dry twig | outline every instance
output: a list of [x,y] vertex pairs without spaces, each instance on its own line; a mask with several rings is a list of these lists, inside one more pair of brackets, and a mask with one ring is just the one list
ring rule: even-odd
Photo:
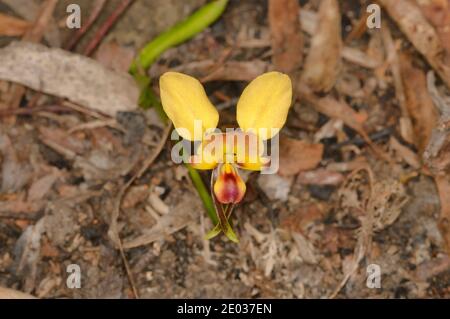
[[88,44],[84,50],[84,55],[88,56],[92,55],[92,54],[106,34],[126,10],[133,1],[134,0],[122,0],[118,5],[114,11],[108,18],[102,26],[101,26],[92,39]]

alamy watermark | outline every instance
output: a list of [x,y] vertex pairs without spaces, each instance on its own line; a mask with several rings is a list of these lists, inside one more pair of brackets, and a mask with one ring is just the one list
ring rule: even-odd
[[79,5],[77,4],[69,4],[66,8],[66,12],[71,14],[66,18],[66,26],[70,29],[77,29],[81,28],[81,9]]
[[366,281],[366,285],[367,287],[372,289],[377,288],[377,289],[381,288],[381,267],[377,264],[369,264],[366,269],[368,276]]
[[66,284],[69,289],[77,289],[81,288],[81,269],[79,265],[75,264],[69,264],[66,268],[66,272],[70,274],[69,275],[66,281]]
[[371,4],[367,6],[366,11],[366,12],[371,14],[366,18],[366,24],[369,29],[373,29],[375,28],[380,29],[381,27],[381,9],[379,5],[377,4]]

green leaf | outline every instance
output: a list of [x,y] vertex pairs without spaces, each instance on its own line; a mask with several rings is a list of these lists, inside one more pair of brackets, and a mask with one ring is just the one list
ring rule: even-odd
[[134,76],[137,74],[145,74],[145,70],[147,70],[164,51],[181,43],[191,38],[202,31],[219,18],[227,6],[228,0],[215,0],[203,6],[186,19],[158,36],[144,47],[140,52],[138,56],[134,61],[130,68],[130,73]]
[[207,240],[209,240],[217,236],[221,232],[221,228],[219,223],[217,223],[215,227],[206,234],[204,238]]

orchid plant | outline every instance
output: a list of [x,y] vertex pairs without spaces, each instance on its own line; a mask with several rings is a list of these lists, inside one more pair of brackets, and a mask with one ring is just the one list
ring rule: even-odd
[[222,133],[216,129],[219,121],[219,113],[209,100],[203,86],[197,79],[181,73],[173,72],[167,72],[160,77],[160,92],[163,109],[172,122],[178,134],[188,141],[200,142],[195,154],[189,156],[188,161],[193,168],[201,170],[213,170],[211,177],[211,193],[215,206],[218,219],[218,224],[205,236],[209,239],[214,237],[222,231],[230,240],[238,243],[238,239],[231,226],[229,220],[234,207],[243,199],[246,191],[246,185],[239,173],[239,169],[257,171],[263,170],[269,165],[271,158],[265,155],[265,142],[274,137],[285,124],[292,97],[292,86],[290,78],[285,74],[278,72],[269,72],[259,76],[249,83],[243,92],[237,103],[236,112],[239,129]]

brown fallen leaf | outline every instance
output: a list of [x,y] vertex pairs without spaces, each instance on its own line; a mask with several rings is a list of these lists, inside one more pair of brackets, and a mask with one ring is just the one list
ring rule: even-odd
[[280,156],[280,161],[279,174],[282,176],[290,176],[295,175],[302,171],[313,169],[318,166],[322,158],[324,148],[323,144],[315,144],[283,136],[280,140],[280,148],[279,152]]
[[53,245],[63,247],[68,238],[72,238],[80,231],[80,225],[77,221],[77,213],[73,206],[75,206],[78,201],[83,201],[93,196],[91,195],[84,196],[82,195],[77,199],[66,199],[58,201],[54,201],[47,204],[45,215],[41,220],[45,218],[44,227],[44,231],[47,237],[52,244]]
[[31,295],[20,291],[2,287],[0,287],[0,299],[35,299],[37,298]]
[[52,244],[48,239],[47,237],[44,237],[42,241],[41,248],[41,256],[44,257],[49,257],[53,258],[59,256],[59,253],[58,248],[53,245]]
[[298,0],[269,0],[268,11],[268,17],[271,36],[271,44],[273,53],[272,60],[276,69],[286,73],[290,73],[297,69],[301,64],[302,60],[303,42],[302,34],[300,30],[299,16],[300,8]]
[[27,201],[34,202],[43,199],[45,196],[51,189],[54,184],[62,175],[56,168],[48,174],[41,177],[32,183],[28,191]]
[[119,45],[116,41],[112,40],[114,41],[105,42],[100,45],[96,52],[95,57],[96,60],[106,67],[118,72],[127,72],[135,55],[135,51],[131,48]]
[[293,232],[298,232],[303,233],[313,224],[323,219],[325,215],[326,210],[324,206],[320,204],[315,203],[313,204],[308,204],[300,207],[293,212],[288,214],[287,216],[280,216],[280,227],[284,229],[289,230]]
[[28,217],[32,217],[45,207],[45,201],[35,201],[31,202],[29,201],[25,201],[22,199],[15,199],[17,200],[4,201],[0,201],[0,215],[4,213],[9,216],[14,217],[17,215],[17,217],[22,217],[20,214],[23,214],[23,217]]
[[395,1],[387,0],[379,0],[378,2],[383,6],[409,40],[420,53],[425,57],[428,62],[436,71],[450,89],[450,66],[442,53],[445,52],[444,47],[437,32],[424,16],[415,2],[408,0],[399,0]]
[[327,185],[338,185],[344,181],[344,175],[338,172],[325,169],[318,169],[316,170],[308,171],[304,172],[300,172],[297,178],[297,182],[302,184]]
[[123,200],[121,207],[122,209],[126,209],[135,207],[138,203],[143,202],[148,198],[149,194],[149,189],[148,185],[145,184],[143,185],[132,186],[124,197]]
[[447,58],[450,58],[450,2],[447,0],[430,0],[426,1],[416,1],[422,11],[423,14],[427,19],[436,29],[442,44],[445,48],[447,52]]
[[20,158],[18,150],[14,146],[13,142],[7,134],[0,134],[0,193],[11,193],[19,191],[28,183],[32,176],[32,168],[28,161]]
[[29,294],[34,288],[38,273],[38,264],[42,258],[40,254],[42,234],[45,232],[46,218],[44,215],[35,225],[28,226],[15,243],[15,252],[16,250],[14,269],[13,268],[14,273],[23,278],[23,284],[22,289]]
[[406,55],[402,55],[400,61],[403,84],[405,91],[405,104],[412,121],[415,138],[414,139],[414,143],[418,148],[421,155],[429,141],[434,127],[436,126],[438,115],[432,99],[428,91],[426,77],[422,70],[413,66],[410,58]]
[[311,45],[310,50],[306,59],[302,79],[315,91],[329,91],[334,85],[340,70],[342,45],[341,30],[341,18],[339,10],[339,6],[337,0],[322,0],[320,6],[318,16],[319,21],[317,25],[311,41]]
[[2,13],[0,13],[0,36],[22,36],[29,28],[31,24],[28,22],[18,18],[6,15]]
[[304,262],[310,264],[317,264],[319,260],[319,257],[316,251],[316,250],[310,241],[304,236],[300,233],[294,232],[291,233],[293,239],[297,246],[298,250],[298,255],[301,259]]
[[43,45],[24,42],[15,42],[4,48],[0,49],[0,79],[19,83],[35,90],[65,98],[73,102],[114,117],[117,111],[130,111],[136,109],[139,92],[134,80],[129,74],[115,72],[106,68],[92,59],[79,55],[55,48],[49,48]]

